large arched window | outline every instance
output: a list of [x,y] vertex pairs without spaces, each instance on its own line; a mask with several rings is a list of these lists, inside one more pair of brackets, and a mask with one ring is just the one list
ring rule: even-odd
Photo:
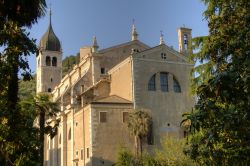
[[57,66],[57,59],[58,58],[54,57],[52,59],[52,66]]
[[155,80],[156,78],[156,74],[154,74],[150,79],[148,83],[148,90],[151,91],[155,91],[156,89],[156,84]]
[[166,92],[168,91],[168,73],[164,72],[161,72],[160,75],[160,79],[161,91]]
[[48,56],[46,56],[46,66],[51,66],[51,58]]
[[173,79],[173,84],[174,92],[180,93],[181,92],[181,88],[179,83],[174,77]]

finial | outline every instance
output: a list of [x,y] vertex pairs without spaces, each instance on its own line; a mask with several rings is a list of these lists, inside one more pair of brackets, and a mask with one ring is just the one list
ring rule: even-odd
[[132,30],[131,36],[132,34],[131,39],[131,41],[137,40],[138,35],[136,30],[135,23],[135,19],[133,19]]
[[164,44],[164,40],[163,36],[164,38],[163,31],[161,29],[160,34],[160,41],[159,45],[160,45]]
[[52,12],[51,7],[51,3],[48,5],[50,6],[49,11],[49,23],[51,26],[51,18]]
[[99,47],[97,43],[97,41],[96,36],[93,36],[92,50],[92,52],[97,52],[97,51]]

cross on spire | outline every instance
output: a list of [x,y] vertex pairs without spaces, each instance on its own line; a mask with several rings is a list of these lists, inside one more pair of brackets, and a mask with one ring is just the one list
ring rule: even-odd
[[137,40],[138,34],[136,30],[135,23],[135,19],[133,19],[132,22],[133,23],[132,26],[131,39],[131,41]]
[[165,43],[164,41],[164,37],[162,29],[160,32],[160,41],[159,45],[161,45]]

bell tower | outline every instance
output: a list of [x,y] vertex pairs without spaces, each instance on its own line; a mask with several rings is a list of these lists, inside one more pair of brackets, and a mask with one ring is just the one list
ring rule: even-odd
[[43,36],[42,37],[39,44],[39,52],[37,56],[36,55],[37,75],[36,79],[37,83],[36,90],[37,93],[42,92],[52,92],[56,86],[60,83],[61,79],[62,71],[62,51],[60,42],[58,38],[55,34],[52,27],[51,18],[51,11],[50,9],[49,25],[47,30]]
[[192,33],[191,35],[192,29],[187,28],[183,27],[182,27],[178,29],[178,34],[179,48],[179,52],[185,55],[189,55],[192,54]]

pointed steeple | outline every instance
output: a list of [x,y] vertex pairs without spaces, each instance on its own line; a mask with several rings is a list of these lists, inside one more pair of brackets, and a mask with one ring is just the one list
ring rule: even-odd
[[160,31],[161,35],[160,33],[160,40],[159,45],[165,44],[164,40],[164,36],[162,31]]
[[52,27],[51,14],[52,16],[51,12],[51,8],[49,11],[49,24],[48,28],[46,32],[42,37],[39,44],[39,47],[42,49],[50,51],[61,51],[61,46],[60,42],[58,38],[55,34]]
[[138,34],[136,30],[135,24],[135,20],[133,18],[132,30],[131,37],[131,41],[138,40]]
[[97,41],[96,36],[93,36],[92,45],[92,52],[97,52],[97,51],[99,47]]

